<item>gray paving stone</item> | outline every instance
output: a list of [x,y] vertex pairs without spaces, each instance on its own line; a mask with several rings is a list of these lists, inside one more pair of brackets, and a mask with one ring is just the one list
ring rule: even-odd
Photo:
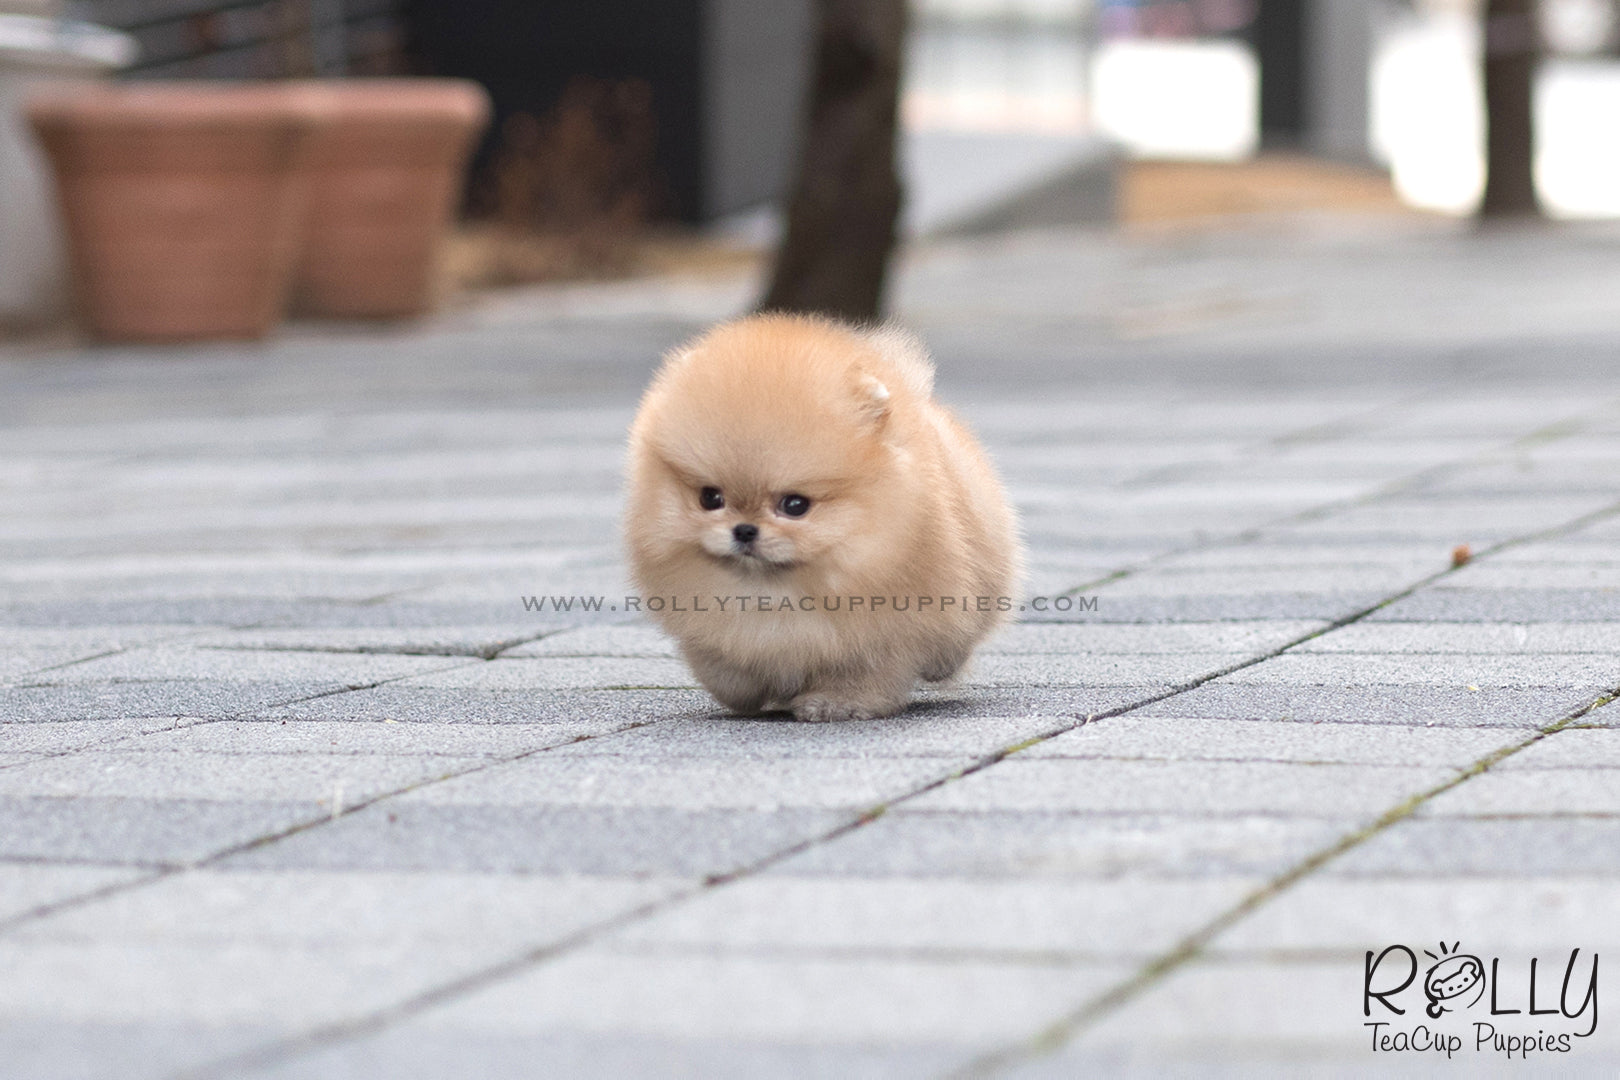
[[597,948],[572,954],[467,996],[435,1012],[431,1024],[448,1028],[558,1030],[678,1038],[716,1038],[861,1045],[887,1040],[973,1046],[1004,1038],[1028,1036],[1067,1006],[1101,989],[1124,970],[1113,966],[1057,967],[948,960],[934,962],[857,957],[836,959],[690,955],[626,952]]
[[[1286,1080],[1304,1071],[1321,1080],[1354,1080],[1367,1074],[1364,1053],[1370,1049],[1334,1056],[1321,1045],[1294,1046],[1266,1044],[1250,1047],[1225,1043],[1215,1047],[1204,1046],[1202,1054],[1139,1052],[1121,1044],[1068,1046],[1049,1055],[1020,1061],[1004,1070],[1005,1075],[1016,1080],[1057,1080],[1078,1075],[1103,1075],[1140,1080]],[[1379,1063],[1379,1076],[1433,1080],[1444,1075],[1444,1066],[1423,1060]],[[1588,1075],[1577,1068],[1570,1076]],[[1549,1075],[1560,1076],[1567,1074],[1553,1070]]]
[[907,809],[971,811],[1070,811],[1208,814],[1276,814],[1300,817],[1351,818],[1373,816],[1455,776],[1455,770],[1429,767],[1352,765],[1336,763],[1034,759],[1012,758],[910,800]]
[[1362,686],[1351,689],[1329,686],[1232,684],[1223,680],[1204,685],[1139,710],[1135,715],[1256,719],[1419,726],[1535,728],[1552,723],[1595,698],[1598,688],[1487,688],[1479,689],[1409,686]]
[[1154,626],[1123,624],[1079,624],[1021,623],[1004,628],[981,647],[980,655],[1102,654],[1145,655],[1196,653],[1251,655],[1267,653],[1322,627],[1325,622],[1299,621],[1224,622]]
[[819,844],[772,867],[768,873],[874,878],[1162,878],[1237,877],[1274,874],[1336,841],[1348,826],[1344,820],[1267,816],[1213,818],[1139,814],[1064,814],[1045,812],[920,813],[900,809],[826,844]]
[[1126,598],[1240,597],[1289,592],[1335,598],[1393,594],[1439,567],[1415,570],[1407,565],[1362,564],[1317,566],[1183,568],[1163,565],[1100,587],[1100,595],[1110,604]]
[[1117,564],[1093,560],[1062,558],[1052,559],[1040,558],[1026,563],[1019,598],[1027,607],[1028,599],[1036,597],[1050,597],[1084,591],[1109,578],[1116,572],[1125,569],[1127,564]]
[[513,649],[545,632],[530,622],[514,622],[483,626],[397,627],[334,627],[239,630],[204,633],[191,641],[194,647],[268,650],[273,651],[301,650],[366,653],[487,656]]
[[1460,940],[1491,955],[1518,956],[1538,948],[1602,953],[1620,945],[1620,928],[1611,917],[1616,885],[1608,878],[1506,875],[1495,877],[1436,877],[1424,879],[1317,878],[1296,884],[1220,934],[1212,943],[1212,953],[1257,957],[1291,952],[1361,956],[1367,948],[1399,943],[1432,948],[1431,942]]
[[1341,570],[1351,572],[1400,570],[1407,581],[1416,580],[1449,564],[1449,554],[1409,543],[1356,542],[1352,537],[1336,542],[1331,539],[1288,542],[1262,534],[1250,542],[1209,546],[1177,554],[1155,565],[1177,570],[1297,571]]
[[1598,522],[1584,529],[1577,535],[1580,540],[1588,540],[1596,543],[1611,542],[1620,537],[1620,521],[1612,517],[1602,521]]
[[[1612,535],[1604,536],[1599,527],[1594,526],[1571,533],[1562,533],[1553,538],[1507,548],[1492,554],[1488,564],[1482,564],[1481,570],[1488,566],[1494,573],[1507,572],[1514,567],[1561,567],[1588,566],[1611,570],[1615,561]],[[1605,461],[1602,466],[1605,473],[1611,473],[1615,463]]]
[[1556,562],[1545,556],[1534,561],[1529,560],[1530,551],[1524,551],[1519,561],[1498,563],[1493,560],[1471,563],[1446,583],[1449,587],[1473,589],[1550,590],[1581,590],[1608,593],[1620,592],[1620,565],[1591,559],[1574,562]]
[[196,679],[161,681],[87,682],[56,686],[0,687],[0,715],[14,722],[70,721],[139,718],[183,718],[204,719],[237,717],[330,692],[330,684],[279,682],[237,683]]
[[1004,687],[1031,686],[1044,688],[1126,686],[1137,687],[1158,685],[1164,688],[1185,684],[1223,671],[1245,657],[1228,653],[1151,654],[1136,656],[1113,654],[1089,655],[1049,654],[1028,655],[987,655],[976,657],[969,665],[963,681],[969,686]]
[[1523,654],[1612,654],[1618,637],[1615,626],[1607,623],[1474,623],[1452,622],[1418,623],[1375,621],[1371,619],[1322,635],[1294,648],[1295,653],[1384,653],[1411,656],[1419,654],[1460,654],[1478,657]]
[[160,1080],[270,1039],[278,1033],[275,1025],[249,1026],[217,1025],[199,1021],[109,1020],[77,1020],[36,1014],[6,1015],[0,1025],[0,1059],[6,1062],[9,1080],[102,1080],[113,1075],[131,1080]]
[[62,753],[92,747],[113,747],[146,734],[173,731],[203,722],[194,718],[157,717],[153,718],[116,718],[85,720],[64,720],[29,722],[0,722],[0,743],[9,749],[39,753]]
[[922,689],[914,694],[912,703],[904,715],[909,717],[949,719],[958,717],[1009,716],[1082,718],[1117,709],[1125,709],[1165,693],[1163,685],[1138,687],[1124,686],[1080,686],[1064,688],[1024,687],[998,688],[968,686],[955,688]]
[[1326,655],[1281,655],[1223,677],[1227,685],[1322,685],[1338,687],[1353,695],[1360,687],[1372,685],[1515,688],[1607,687],[1620,684],[1620,654],[1540,654],[1526,655],[1493,655],[1480,657],[1439,654],[1412,656],[1386,654]]
[[473,944],[491,953],[517,955],[554,942],[690,886],[682,879],[418,873],[359,873],[203,870],[175,876],[21,925],[12,936],[23,941],[151,943],[227,947],[238,942],[302,948],[432,948]]
[[1589,817],[1469,818],[1436,816],[1406,820],[1366,841],[1326,867],[1324,872],[1333,876],[1419,878],[1458,876],[1575,877],[1612,878],[1620,874],[1620,864],[1613,855],[1620,846],[1620,817]]
[[1616,708],[1615,703],[1611,700],[1609,704],[1583,715],[1576,726],[1597,727],[1613,727],[1620,726],[1620,708]]
[[[1369,1056],[1354,995],[1368,936],[1596,948],[1611,937],[1613,705],[1466,782],[1275,896],[1253,892],[1433,781],[1613,690],[1620,516],[1489,554],[1362,621],[1206,686],[1147,705],[1173,685],[1275,650],[1448,567],[1453,545],[1536,535],[1620,498],[1620,380],[1612,368],[1620,286],[1612,228],[1469,231],[1415,219],[1135,235],[1033,233],[918,245],[896,278],[897,309],[936,346],[943,395],[980,426],[1022,510],[1032,558],[1025,598],[1078,589],[1098,606],[1032,613],[983,650],[976,684],[922,692],[904,715],[873,724],[815,725],[725,717],[647,624],[611,607],[627,591],[616,523],[624,430],[658,353],[752,300],[752,280],[632,282],[486,297],[412,329],[295,327],[267,343],[167,348],[0,345],[0,789],[102,792],[80,798],[0,796],[0,917],[109,885],[104,897],[17,922],[0,939],[0,1075],[168,1078],[245,1049],[281,1046],[283,1076],[938,1076],[965,1069],[979,1052],[1028,1044],[1052,1019],[1114,990],[1245,896],[1264,901],[1193,963],[1166,972],[1065,1051],[1008,1075],[1362,1075],[1401,1063]],[[657,919],[312,1053],[305,1036],[511,960],[522,951],[680,889]],[[323,787],[343,775],[368,792],[533,750],[533,759],[332,820]],[[863,821],[858,807],[1096,716],[1134,706]],[[603,611],[525,609],[524,597],[606,596]],[[248,845],[226,868],[153,871]],[[762,872],[705,888],[701,879],[791,853]],[[1610,1076],[1620,1056],[1603,1049],[1569,1070]],[[1030,810],[926,811],[929,801]]]
[[387,596],[428,589],[442,579],[443,571],[436,575],[365,574],[336,571],[317,573],[236,568],[226,572],[211,572],[206,565],[190,565],[178,559],[175,566],[166,572],[86,574],[69,582],[52,579],[7,584],[11,600],[16,603],[43,602],[62,605],[90,595],[104,602],[183,602],[194,599],[209,600],[219,597],[282,599],[318,596],[339,604],[365,604]]
[[142,876],[142,871],[129,868],[38,864],[0,861],[0,923],[52,903],[89,894],[105,887],[133,881]]
[[0,1016],[23,1016],[84,1021],[193,1021],[222,1026],[249,1026],[272,1015],[283,1030],[294,1031],[337,1017],[370,1012],[487,967],[497,959],[497,949],[470,942],[424,944],[405,950],[395,944],[300,947],[285,943],[150,941],[121,942],[38,939],[0,942],[0,960],[14,976],[0,985]]
[[1531,534],[1570,521],[1613,503],[1612,494],[1563,496],[1538,493],[1524,497],[1467,498],[1443,499],[1428,495],[1393,499],[1337,512],[1321,522],[1278,529],[1278,535],[1293,537],[1330,534],[1336,537],[1395,538],[1446,545],[1468,542],[1478,546]]
[[22,681],[34,673],[101,654],[144,645],[154,641],[186,636],[197,632],[194,627],[152,626],[94,627],[70,629],[9,627],[0,625],[0,681],[11,682]]
[[382,794],[489,764],[486,759],[431,755],[280,754],[255,755],[126,750],[116,752],[86,751],[72,755],[51,757],[0,772],[0,798],[33,796],[238,801],[307,801],[333,809]]
[[653,628],[644,626],[607,626],[572,629],[556,632],[504,651],[501,658],[524,658],[554,656],[565,657],[591,657],[602,656],[675,658],[678,654],[673,640]]
[[[1143,995],[1104,1017],[1049,1065],[1051,1075],[1119,1059],[1142,1072],[1150,1068],[1189,1069],[1206,1060],[1239,1065],[1255,1059],[1274,1068],[1311,1068],[1318,1062],[1366,1069],[1383,1065],[1373,1054],[1359,1004],[1361,956],[1326,962],[1266,963],[1226,963],[1196,962],[1171,973]],[[1151,1040],[1142,1039],[1144,1030],[1155,1033]]]
[[231,868],[694,876],[732,872],[830,832],[857,816],[850,812],[809,809],[692,811],[617,807],[441,806],[390,803],[353,813],[329,824],[232,857],[222,865]]
[[1515,771],[1487,772],[1425,804],[1419,811],[1420,816],[1597,815],[1620,816],[1620,768],[1522,769]]
[[911,793],[972,763],[969,757],[921,758],[878,758],[824,757],[773,760],[732,756],[713,761],[689,757],[606,755],[559,756],[547,754],[496,766],[402,795],[398,805],[543,807],[550,806],[774,810],[785,807],[866,809]]
[[[1473,1022],[1488,1019],[1471,1013],[1427,1023],[1461,1039],[1461,1045],[1449,1059],[1444,1052],[1375,1052],[1358,999],[1363,957],[1357,955],[1334,960],[1196,962],[1175,972],[1143,996],[1108,1015],[1057,1056],[1010,1074],[1024,1078],[1076,1075],[1078,1071],[1123,1066],[1126,1075],[1204,1076],[1210,1062],[1221,1070],[1214,1075],[1316,1075],[1319,1067],[1329,1076],[1379,1075],[1440,1076],[1459,1069],[1483,1075],[1511,1076],[1527,1067],[1524,1059],[1476,1046]],[[1615,1041],[1602,1030],[1591,1042],[1575,1038],[1567,1061],[1531,1056],[1529,1068],[1555,1076],[1603,1076],[1617,1060]],[[1521,1017],[1497,1017],[1496,1028],[1530,1036],[1553,1025],[1548,1019],[1533,1025]],[[1407,1033],[1427,1019],[1390,1017]],[[1151,1042],[1140,1037],[1144,1029],[1156,1032]]]
[[128,650],[52,671],[36,678],[35,685],[103,684],[127,680],[162,682],[201,680],[241,683],[302,684],[324,689],[356,687],[475,663],[458,657],[379,655],[170,646]]
[[1514,735],[1491,729],[1409,727],[1398,726],[1145,716],[1134,714],[1097,721],[1019,752],[1019,758],[1141,759],[1167,761],[1258,761],[1405,766],[1434,765],[1462,769],[1495,750],[1518,741]]
[[[70,601],[0,601],[0,622],[22,627],[55,628],[161,623],[193,624],[206,627],[233,626],[335,627],[428,627],[487,624],[522,615],[521,600],[515,593],[493,601],[437,600],[429,604],[409,597],[366,603],[342,602],[326,598],[232,597],[211,596],[167,599],[130,599],[77,596]],[[534,615],[535,630],[561,629],[566,624],[550,615]],[[619,616],[577,616],[577,622],[615,621]],[[513,541],[534,542],[538,537],[527,531]],[[355,538],[354,544],[376,543],[375,538]],[[174,543],[186,543],[181,536]],[[0,544],[0,556],[7,554]]]
[[544,748],[567,745],[584,736],[598,735],[602,726],[590,722],[537,724],[484,724],[369,721],[263,720],[259,721],[219,721],[157,732],[109,745],[108,751],[159,751],[244,755],[256,758],[273,755],[447,756],[461,758],[503,758]]
[[1585,589],[1484,589],[1435,587],[1428,589],[1390,605],[1371,617],[1379,621],[1418,622],[1495,622],[1518,623],[1556,622],[1572,623],[1620,621],[1620,592]]
[[438,498],[282,500],[264,502],[217,500],[186,513],[169,508],[133,508],[76,520],[61,515],[48,523],[0,520],[0,538],[15,539],[142,534],[186,529],[253,530],[293,530],[313,528],[387,529],[477,523],[489,520],[536,522],[558,517],[607,518],[617,509],[613,494],[575,490],[562,495],[554,494],[543,500],[518,496],[487,498]]
[[533,691],[611,689],[679,689],[696,688],[698,684],[686,665],[679,660],[654,657],[629,658],[567,657],[547,657],[538,659],[498,659],[472,666],[461,666],[429,674],[419,675],[404,682],[407,687],[459,688],[485,690],[529,690]]
[[1177,881],[1085,881],[1017,880],[800,878],[783,874],[752,879],[705,892],[701,897],[618,931],[609,940],[618,944],[734,951],[741,950],[970,956],[1046,962],[1115,960],[1154,955],[1264,884],[1260,878],[1219,878]]
[[1205,623],[1216,621],[1331,621],[1347,618],[1387,599],[1391,590],[1370,589],[1324,594],[1284,590],[1246,594],[1204,594],[1149,596],[1117,596],[1099,592],[1096,611],[1038,612],[1032,609],[1020,616],[1032,623],[1099,622],[1150,624]]
[[614,731],[627,725],[717,714],[721,708],[701,691],[552,691],[518,690],[495,691],[390,685],[367,690],[319,697],[280,707],[255,710],[251,715],[268,720],[300,720],[453,724],[594,725],[600,732]]
[[659,1038],[560,1031],[537,1033],[445,1030],[416,1022],[405,1026],[242,1074],[255,1080],[325,1080],[332,1077],[384,1076],[401,1080],[437,1080],[477,1062],[480,1077],[501,1080],[541,1076],[572,1077],[581,1080],[616,1080],[623,1077],[655,1076],[678,1080],[753,1080],[760,1077],[789,1076],[811,1080],[923,1080],[944,1074],[968,1062],[972,1051],[959,1047],[901,1044],[888,1040],[881,1046],[680,1038]]
[[122,798],[62,798],[27,796],[0,798],[0,859],[31,859],[68,862],[78,861],[122,865],[188,864],[219,852],[330,815],[324,811],[312,814],[308,803]]
[[[1573,768],[1606,769],[1620,767],[1620,732],[1610,728],[1597,729],[1565,729],[1541,740],[1494,767],[1492,772]],[[1583,717],[1582,723],[1599,723],[1605,720],[1620,721],[1620,710],[1611,705]]]
[[1041,710],[1020,716],[979,715],[969,709],[948,713],[921,705],[894,717],[857,723],[804,725],[785,717],[743,718],[716,714],[647,725],[552,751],[559,756],[618,754],[659,759],[700,758],[723,762],[735,758],[755,758],[771,761],[799,761],[821,757],[888,758],[915,757],[951,758],[984,756],[1074,724],[1079,720]]

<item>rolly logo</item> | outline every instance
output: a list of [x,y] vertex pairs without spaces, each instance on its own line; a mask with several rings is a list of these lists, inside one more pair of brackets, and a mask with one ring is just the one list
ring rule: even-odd
[[[1422,950],[1432,963],[1425,968],[1416,949],[1399,944],[1365,952],[1362,999],[1364,1026],[1372,1035],[1372,1049],[1378,1053],[1439,1052],[1449,1058],[1471,1046],[1474,1053],[1489,1052],[1522,1059],[1534,1055],[1571,1052],[1580,1041],[1596,1033],[1599,1017],[1599,956],[1572,947],[1566,961],[1543,964],[1543,957],[1529,956],[1528,964],[1461,952],[1461,942],[1441,942],[1437,952]],[[1420,1005],[1428,1018],[1417,1024],[1397,1019]]]
[[1479,1001],[1485,990],[1485,971],[1483,962],[1475,956],[1459,953],[1460,941],[1448,947],[1443,941],[1440,945],[1440,956],[1425,949],[1425,955],[1436,961],[1426,973],[1423,990],[1429,1001],[1425,1011],[1432,1018],[1437,1018],[1447,1011],[1471,1006]]

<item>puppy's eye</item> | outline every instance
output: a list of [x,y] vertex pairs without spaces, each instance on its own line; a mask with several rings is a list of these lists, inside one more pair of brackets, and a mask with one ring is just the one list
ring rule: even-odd
[[724,508],[725,502],[723,494],[718,488],[710,487],[704,487],[700,493],[700,504],[704,510],[712,511]]
[[778,504],[778,511],[785,516],[797,518],[805,515],[809,510],[811,502],[807,497],[796,494],[790,494],[783,497]]

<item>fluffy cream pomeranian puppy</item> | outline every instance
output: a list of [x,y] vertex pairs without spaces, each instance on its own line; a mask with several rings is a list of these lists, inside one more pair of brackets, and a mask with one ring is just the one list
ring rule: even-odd
[[675,639],[698,680],[723,704],[742,715],[785,707],[800,721],[829,721],[887,716],[905,708],[917,680],[948,681],[963,667],[976,645],[1012,612],[1022,558],[1017,523],[995,472],[968,428],[932,399],[933,367],[920,342],[896,329],[863,330],[816,318],[764,314],[721,326],[671,353],[646,392],[631,430],[625,526],[632,576],[646,609]]

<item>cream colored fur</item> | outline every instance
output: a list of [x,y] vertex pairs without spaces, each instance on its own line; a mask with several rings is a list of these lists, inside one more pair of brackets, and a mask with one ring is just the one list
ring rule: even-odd
[[[933,368],[921,343],[894,328],[865,331],[818,319],[767,314],[724,325],[673,352],[648,388],[631,431],[625,529],[633,580],[649,604],[664,600],[654,616],[675,639],[699,681],[725,705],[741,714],[786,707],[800,720],[857,719],[888,715],[905,708],[917,680],[942,681],[956,676],[977,644],[1007,616],[1021,571],[1017,523],[994,471],[968,429],[932,399]],[[790,494],[808,497],[811,509],[799,519],[783,513],[780,500]],[[709,511],[699,501],[703,488],[718,488],[726,505]],[[738,610],[743,597],[770,597],[771,611]],[[753,544],[738,544],[732,529],[739,524],[758,526]]]

